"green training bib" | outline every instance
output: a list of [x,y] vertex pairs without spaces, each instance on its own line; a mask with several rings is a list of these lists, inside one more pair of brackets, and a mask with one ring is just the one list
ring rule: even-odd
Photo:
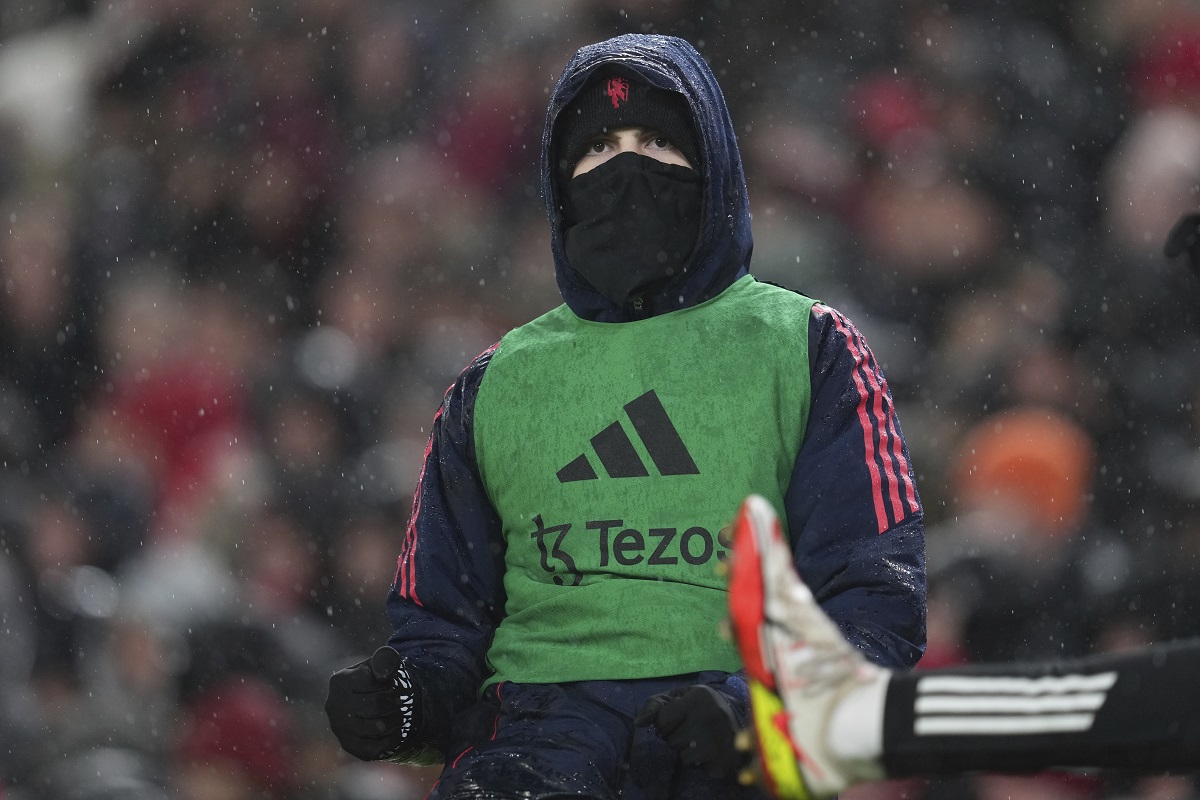
[[504,336],[481,382],[475,408],[474,435],[481,475],[503,523],[506,546],[506,613],[487,654],[494,673],[490,681],[545,682],[653,677],[707,670],[735,671],[740,665],[734,646],[720,636],[719,623],[726,615],[725,581],[716,569],[728,556],[730,523],[744,496],[756,491],[780,507],[806,427],[811,392],[808,353],[808,321],[813,299],[744,277],[719,296],[699,306],[636,322],[613,324],[582,321],[564,305]]

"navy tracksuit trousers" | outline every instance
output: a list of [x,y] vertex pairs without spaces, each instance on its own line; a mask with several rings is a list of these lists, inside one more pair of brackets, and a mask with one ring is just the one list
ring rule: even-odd
[[568,797],[607,800],[758,800],[766,797],[758,790],[738,785],[735,779],[716,780],[700,769],[681,764],[675,751],[659,738],[655,729],[634,727],[633,720],[646,700],[658,693],[683,685],[707,682],[740,699],[737,707],[748,708],[747,689],[740,677],[714,672],[669,678],[626,681],[597,681],[547,685],[502,683],[488,687],[478,703],[456,719],[443,773],[427,800],[517,800],[543,800]]

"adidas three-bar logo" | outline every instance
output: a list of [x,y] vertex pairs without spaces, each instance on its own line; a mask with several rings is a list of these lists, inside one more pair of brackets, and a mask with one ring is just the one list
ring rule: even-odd
[[[650,390],[623,407],[638,437],[659,473],[664,476],[699,474],[699,469],[654,390]],[[610,478],[648,477],[650,473],[619,420],[609,425],[590,439],[593,451]],[[585,451],[557,472],[558,480],[563,483],[597,479],[598,475]]]

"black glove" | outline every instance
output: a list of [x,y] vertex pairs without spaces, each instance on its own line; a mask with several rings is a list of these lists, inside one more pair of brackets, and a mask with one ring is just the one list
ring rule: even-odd
[[736,735],[741,728],[731,700],[728,696],[707,685],[695,685],[675,689],[650,697],[633,721],[636,726],[654,725],[662,738],[678,752],[684,764],[701,767],[713,778],[733,778],[749,763],[752,754],[739,750],[735,745]]
[[1165,255],[1170,259],[1186,253],[1192,270],[1200,270],[1200,213],[1190,213],[1182,216],[1176,223],[1167,238],[1164,248]]
[[325,708],[331,729],[344,750],[363,761],[402,759],[423,749],[413,743],[413,737],[420,728],[420,710],[416,688],[404,661],[396,650],[385,646],[378,649],[369,659],[334,673],[330,679]]

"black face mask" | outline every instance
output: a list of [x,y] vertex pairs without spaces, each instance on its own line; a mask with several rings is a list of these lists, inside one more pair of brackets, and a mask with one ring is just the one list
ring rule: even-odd
[[622,153],[567,183],[564,213],[567,225],[563,236],[568,263],[597,291],[619,306],[680,275],[698,239],[703,181],[697,171],[634,153]]

